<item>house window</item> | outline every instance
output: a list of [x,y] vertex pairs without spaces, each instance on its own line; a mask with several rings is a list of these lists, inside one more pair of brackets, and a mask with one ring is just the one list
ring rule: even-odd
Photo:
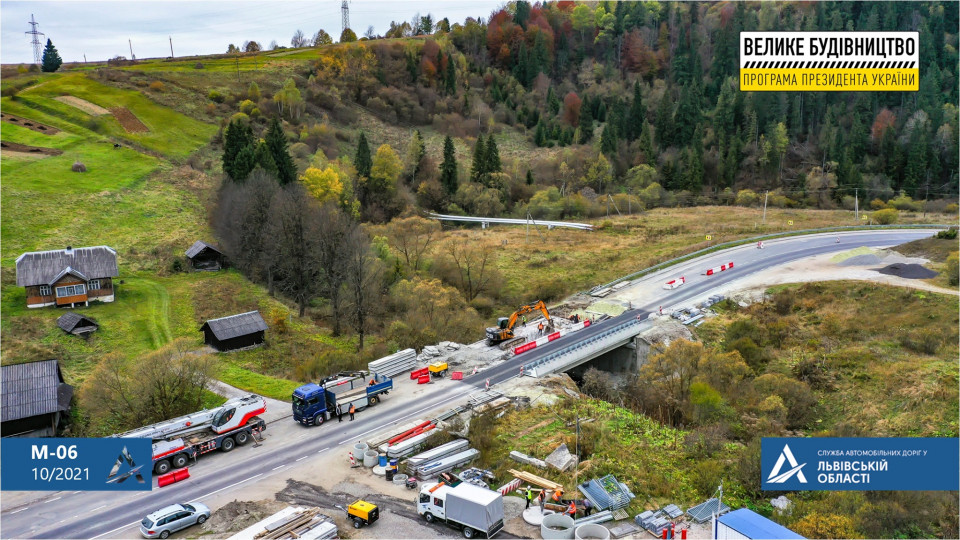
[[87,289],[90,290],[97,290],[101,289],[101,284],[99,279],[95,279],[97,280],[90,280],[87,285]]
[[39,295],[42,296],[50,296],[51,294],[51,290],[50,286],[45,285],[41,285],[39,288]]
[[76,285],[57,287],[56,290],[57,297],[66,297],[79,295],[83,295],[86,290],[83,284]]

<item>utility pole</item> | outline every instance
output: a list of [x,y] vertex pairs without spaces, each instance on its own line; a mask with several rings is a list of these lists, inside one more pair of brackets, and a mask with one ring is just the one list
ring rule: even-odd
[[765,226],[765,217],[769,192],[768,190],[765,194],[763,210],[762,221]]
[[349,0],[342,0],[341,10],[342,14],[342,31],[350,27],[349,14]]
[[37,30],[38,23],[36,22],[33,14],[31,14],[31,20],[27,23],[31,25],[31,30],[24,33],[32,36],[31,44],[34,52],[34,63],[38,65],[42,65],[42,43],[39,37],[46,35]]
[[132,40],[130,39],[128,39],[128,43],[130,48],[131,60],[135,60],[135,56],[132,49]]
[[171,59],[172,58],[174,58],[174,55],[172,43],[172,36],[168,36],[170,44]]
[[87,62],[86,56],[87,55],[83,54],[84,60],[85,65]]
[[858,196],[858,188],[855,188],[855,217],[856,223],[859,223],[859,217]]

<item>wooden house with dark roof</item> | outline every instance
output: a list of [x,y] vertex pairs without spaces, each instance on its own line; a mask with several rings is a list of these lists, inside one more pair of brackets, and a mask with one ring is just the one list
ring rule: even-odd
[[70,311],[58,318],[57,325],[64,331],[69,334],[81,336],[86,338],[91,333],[99,329],[99,325],[95,320],[89,317],[83,316],[75,312]]
[[199,240],[186,250],[185,254],[191,265],[196,270],[213,271],[217,271],[225,266],[225,258],[222,252],[214,246]]
[[0,434],[4,437],[14,436],[23,437],[55,437],[62,418],[69,410],[74,388],[65,382],[57,360],[42,361],[1,366],[0,396],[2,400],[2,424],[0,424]]
[[87,305],[92,299],[111,303],[115,297],[114,278],[119,275],[116,251],[107,246],[72,248],[68,245],[67,249],[25,253],[16,258],[16,280],[18,286],[25,287],[28,307],[65,306]]
[[206,321],[200,329],[205,334],[204,338],[205,343],[222,352],[255,346],[262,344],[265,339],[265,332],[268,328],[258,310]]

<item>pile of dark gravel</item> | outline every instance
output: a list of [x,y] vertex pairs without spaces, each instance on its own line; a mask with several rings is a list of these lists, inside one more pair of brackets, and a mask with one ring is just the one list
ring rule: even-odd
[[939,274],[934,271],[917,264],[909,264],[895,263],[875,270],[883,274],[892,275],[908,279],[927,279],[935,277]]

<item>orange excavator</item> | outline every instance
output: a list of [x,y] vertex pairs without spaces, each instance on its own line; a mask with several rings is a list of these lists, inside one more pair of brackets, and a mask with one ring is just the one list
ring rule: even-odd
[[498,319],[498,326],[485,329],[488,345],[494,345],[515,339],[513,329],[519,317],[531,312],[540,311],[545,316],[547,328],[553,328],[553,323],[548,311],[544,303],[538,300],[537,302],[522,306],[509,317],[502,317]]

